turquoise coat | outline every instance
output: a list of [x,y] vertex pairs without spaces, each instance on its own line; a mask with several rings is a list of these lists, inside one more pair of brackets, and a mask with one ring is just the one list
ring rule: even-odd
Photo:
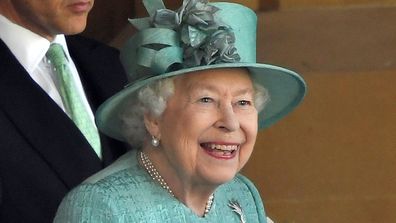
[[[239,223],[243,217],[247,223],[267,223],[262,201],[258,192],[252,183],[245,177],[239,174],[231,181],[218,187],[214,194],[214,202],[208,214],[204,217],[198,216],[190,209],[171,195],[156,182],[152,180],[145,170],[139,165],[136,157],[136,151],[133,150],[124,155],[112,165],[88,179],[82,184],[70,192],[63,200],[59,208],[54,223],[73,223],[77,222],[92,223],[105,223],[157,222],[166,223],[184,222]],[[230,206],[231,202],[240,206],[244,215],[242,216],[234,211]]]

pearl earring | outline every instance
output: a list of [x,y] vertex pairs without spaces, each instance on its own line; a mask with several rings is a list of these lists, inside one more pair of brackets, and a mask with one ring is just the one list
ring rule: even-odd
[[152,136],[151,143],[154,147],[158,147],[160,142],[160,140],[154,136]]

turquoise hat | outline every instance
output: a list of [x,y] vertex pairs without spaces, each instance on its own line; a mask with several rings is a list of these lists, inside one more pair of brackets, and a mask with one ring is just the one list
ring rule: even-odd
[[306,91],[306,85],[303,79],[296,73],[290,70],[273,65],[256,63],[256,35],[257,17],[254,11],[242,5],[233,3],[223,2],[210,3],[206,0],[184,0],[181,8],[176,11],[166,9],[162,0],[142,0],[150,16],[151,17],[129,20],[139,31],[130,38],[122,48],[120,57],[128,76],[129,84],[123,89],[103,103],[99,108],[96,114],[96,122],[99,129],[110,137],[125,141],[121,133],[121,122],[120,115],[127,103],[128,99],[137,98],[136,93],[139,89],[154,81],[165,78],[203,70],[221,68],[248,68],[253,81],[265,87],[269,92],[270,100],[259,114],[259,128],[266,128],[278,121],[295,108],[302,100]]

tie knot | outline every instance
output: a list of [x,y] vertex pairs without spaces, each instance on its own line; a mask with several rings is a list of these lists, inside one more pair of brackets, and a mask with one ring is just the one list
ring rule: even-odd
[[61,45],[57,43],[52,43],[54,44],[51,44],[49,49],[46,54],[46,56],[56,69],[63,65],[67,64],[67,59],[64,51],[62,46]]

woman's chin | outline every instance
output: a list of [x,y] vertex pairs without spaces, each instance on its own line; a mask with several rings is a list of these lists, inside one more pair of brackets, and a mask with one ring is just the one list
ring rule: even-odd
[[211,173],[206,176],[206,180],[209,185],[215,185],[216,187],[226,183],[230,181],[235,177],[236,173],[236,172],[223,173],[215,171],[212,171]]

